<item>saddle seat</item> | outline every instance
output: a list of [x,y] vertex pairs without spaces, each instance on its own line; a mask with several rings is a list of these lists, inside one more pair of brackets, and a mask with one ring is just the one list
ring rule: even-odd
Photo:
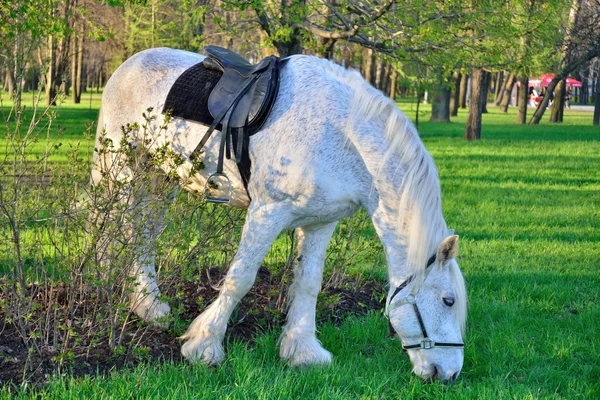
[[[236,128],[247,127],[257,121],[269,112],[277,90],[278,75],[277,70],[277,57],[270,56],[255,65],[250,64],[247,60],[235,52],[216,46],[206,46],[205,51],[209,56],[202,62],[206,68],[221,71],[223,75],[209,96],[208,105],[209,111],[214,118],[225,127]],[[225,115],[231,111],[229,118],[225,121]]]
[[253,73],[263,69],[267,66],[271,57],[268,57],[262,60],[258,64],[254,65],[250,63],[244,58],[238,54],[230,50],[216,46],[206,46],[205,51],[209,56],[209,58],[204,60],[204,65],[209,68],[220,70],[221,72],[225,72],[225,70],[232,70],[245,77],[249,77]]

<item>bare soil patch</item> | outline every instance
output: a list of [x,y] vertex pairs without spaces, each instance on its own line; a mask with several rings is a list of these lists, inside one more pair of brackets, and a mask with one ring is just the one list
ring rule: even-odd
[[[112,352],[106,340],[74,347],[66,358],[57,347],[49,346],[33,352],[29,352],[14,326],[8,322],[5,315],[0,314],[0,385],[17,384],[27,381],[37,385],[44,384],[53,373],[64,372],[77,376],[99,373],[103,374],[115,369],[130,368],[142,362],[153,360],[169,360],[175,362],[183,362],[180,352],[181,343],[174,328],[163,331],[134,320],[125,327],[123,346]],[[254,286],[231,317],[224,345],[235,340],[251,343],[254,337],[262,332],[279,329],[285,323],[285,295],[289,283],[281,284],[284,277],[272,275],[266,268],[261,268]],[[327,321],[339,324],[350,315],[363,315],[372,310],[382,310],[385,289],[383,284],[347,282],[343,287],[327,288],[320,294],[317,315],[319,324]],[[180,282],[167,292],[179,291],[178,304],[180,325],[189,324],[217,295],[216,283],[221,279],[222,273],[218,268],[210,268],[198,282]],[[82,325],[74,325],[74,329],[81,338],[86,336],[86,328]],[[59,294],[56,298],[59,307],[65,307],[65,296]]]

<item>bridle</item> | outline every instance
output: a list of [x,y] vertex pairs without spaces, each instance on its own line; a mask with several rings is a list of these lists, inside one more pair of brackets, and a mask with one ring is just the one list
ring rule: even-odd
[[391,297],[386,307],[385,315],[389,318],[390,312],[406,304],[411,304],[415,312],[423,337],[420,343],[409,345],[402,344],[403,351],[414,349],[421,349],[425,350],[437,347],[456,348],[464,348],[464,343],[457,343],[435,342],[429,338],[420,312],[416,302],[417,295],[430,270],[430,268],[436,260],[436,255],[434,254],[428,261],[424,272],[417,283],[413,287],[409,294],[405,297],[393,303],[394,297],[408,285],[416,276],[412,275],[397,287]]

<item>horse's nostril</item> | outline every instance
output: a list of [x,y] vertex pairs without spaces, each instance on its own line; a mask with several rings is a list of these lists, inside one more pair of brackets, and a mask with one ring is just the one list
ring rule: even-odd
[[455,372],[449,379],[443,379],[441,382],[445,385],[451,384],[455,381],[458,376],[459,372]]

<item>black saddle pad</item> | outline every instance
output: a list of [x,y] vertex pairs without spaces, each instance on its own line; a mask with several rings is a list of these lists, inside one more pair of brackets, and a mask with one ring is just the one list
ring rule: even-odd
[[[172,116],[201,123],[207,126],[212,125],[213,119],[208,109],[208,98],[211,92],[222,76],[221,72],[208,69],[200,62],[186,70],[175,82],[169,92],[163,109],[163,113],[170,111]],[[221,125],[217,125],[216,130],[221,130]]]
[[[175,82],[169,92],[163,109],[163,113],[170,112],[172,116],[201,123],[202,125],[210,126],[214,120],[208,109],[208,98],[211,92],[222,76],[221,72],[208,69],[200,62],[186,70]],[[241,139],[244,140],[244,150],[242,154],[242,161],[238,165],[243,182],[246,188],[250,179],[250,170],[251,162],[248,153],[248,141],[247,136]],[[237,129],[233,129],[233,148],[236,148],[238,138]],[[257,129],[249,128],[250,134],[255,133]],[[219,124],[215,128],[220,131],[223,125]]]

